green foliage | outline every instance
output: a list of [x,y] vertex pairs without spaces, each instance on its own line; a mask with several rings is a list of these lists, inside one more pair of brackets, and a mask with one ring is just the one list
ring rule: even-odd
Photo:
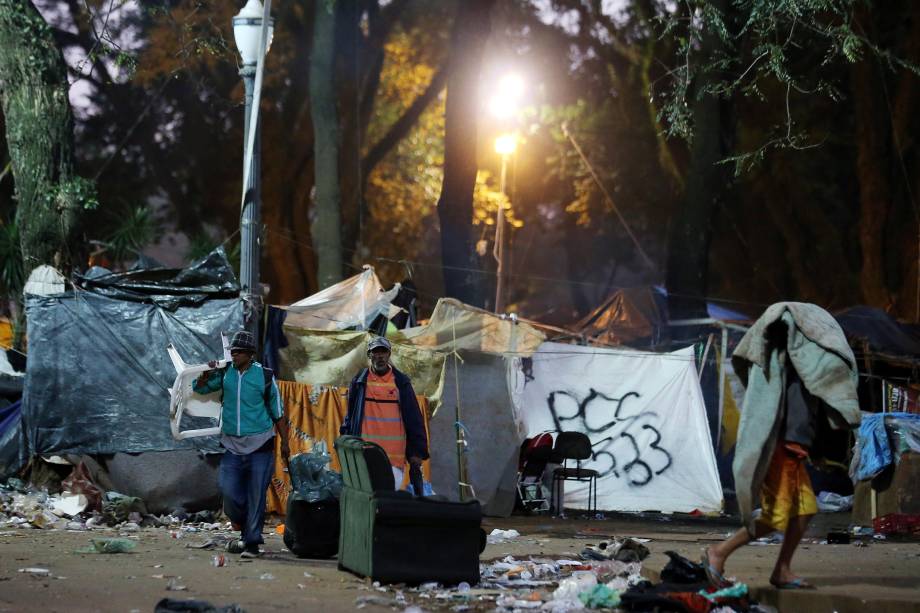
[[[705,96],[749,98],[769,103],[767,91],[785,91],[785,100],[774,101],[785,107],[785,121],[759,149],[738,154],[724,162],[734,164],[737,172],[744,172],[760,162],[769,150],[779,148],[801,149],[821,144],[807,129],[797,127],[793,96],[820,95],[833,100],[840,96],[829,64],[860,61],[864,50],[872,46],[858,27],[854,14],[865,3],[861,0],[730,0],[721,3],[707,0],[696,0],[660,17],[664,33],[678,36],[680,43],[675,56],[676,66],[671,73],[672,81],[658,115],[668,135],[691,140],[693,135],[693,103]],[[718,11],[717,4],[728,6],[726,11]]]
[[151,210],[143,205],[128,209],[118,217],[118,223],[107,238],[106,245],[112,259],[116,262],[124,262],[142,249],[156,240],[160,230]]
[[77,176],[57,184],[45,194],[46,203],[51,206],[78,208],[86,210],[93,210],[99,207],[95,182],[85,178]]
[[0,223],[0,295],[9,298],[18,299],[19,294],[24,286],[25,280],[19,230],[14,220],[6,223]]

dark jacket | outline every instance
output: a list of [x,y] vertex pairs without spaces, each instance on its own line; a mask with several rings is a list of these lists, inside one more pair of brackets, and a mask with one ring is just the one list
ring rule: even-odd
[[[394,373],[394,381],[398,390],[400,410],[406,434],[406,458],[418,457],[424,460],[429,458],[426,432],[420,408],[408,376],[391,366]],[[348,405],[345,419],[340,429],[340,434],[360,437],[364,414],[366,384],[369,370],[365,367],[349,384],[347,401]]]

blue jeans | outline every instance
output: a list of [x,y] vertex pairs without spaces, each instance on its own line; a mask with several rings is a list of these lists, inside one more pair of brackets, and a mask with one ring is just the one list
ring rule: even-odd
[[218,479],[223,498],[224,511],[231,521],[241,526],[242,540],[246,546],[263,544],[262,531],[265,513],[267,491],[274,468],[274,450],[263,450],[244,455],[237,455],[228,451],[224,453],[220,466]]

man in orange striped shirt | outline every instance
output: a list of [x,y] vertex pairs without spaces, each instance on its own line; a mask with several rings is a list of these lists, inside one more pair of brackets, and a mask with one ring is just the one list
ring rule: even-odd
[[429,457],[426,432],[420,409],[409,378],[390,364],[391,345],[385,337],[378,337],[368,342],[368,353],[370,368],[363,369],[351,382],[348,393],[348,410],[340,433],[361,437],[382,446],[389,457],[398,488],[402,481],[406,463],[417,466]]

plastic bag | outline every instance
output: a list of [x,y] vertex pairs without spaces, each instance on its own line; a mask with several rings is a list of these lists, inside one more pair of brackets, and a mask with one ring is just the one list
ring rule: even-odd
[[852,508],[854,499],[853,495],[847,496],[843,496],[833,492],[823,491],[817,495],[817,504],[819,512],[825,513],[846,511]]
[[289,467],[293,489],[292,498],[312,503],[330,499],[339,499],[343,483],[341,475],[331,470],[327,466],[331,459],[324,442],[315,443],[311,451],[295,455],[290,460]]

